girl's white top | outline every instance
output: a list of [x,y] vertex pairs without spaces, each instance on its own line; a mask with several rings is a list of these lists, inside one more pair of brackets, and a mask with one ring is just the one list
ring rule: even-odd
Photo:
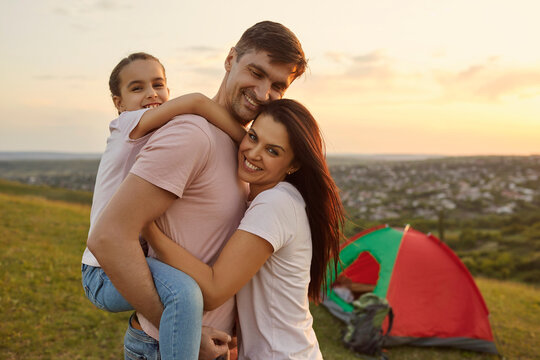
[[[134,111],[127,111],[123,112],[114,120],[109,124],[110,135],[107,140],[107,145],[99,164],[93,195],[93,199],[90,217],[90,226],[89,233],[91,232],[98,218],[114,194],[128,174],[136,159],[137,154],[147,142],[151,135],[151,133],[134,140],[129,138],[129,135],[139,122],[142,116],[148,109],[141,109]],[[82,263],[97,267],[101,265],[87,247],[83,254]]]
[[312,327],[313,319],[309,310],[308,287],[310,280],[310,267],[312,255],[312,246],[310,229],[303,198],[294,186],[286,182],[281,182],[273,188],[260,193],[251,203],[238,229],[257,235],[267,241],[274,247],[274,252],[257,273],[237,294],[237,303],[240,326],[239,342],[239,359],[322,359],[317,339]]

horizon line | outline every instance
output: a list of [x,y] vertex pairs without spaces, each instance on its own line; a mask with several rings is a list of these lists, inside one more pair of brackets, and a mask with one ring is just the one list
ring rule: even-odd
[[[497,157],[521,157],[540,156],[540,153],[517,154],[515,153],[508,154],[496,153],[486,153],[482,154],[466,153],[457,154],[431,153],[369,153],[334,152],[327,152],[325,155],[335,157],[341,156],[344,157],[427,157],[431,158],[438,157],[490,157],[488,156]],[[92,157],[100,158],[104,152],[76,152],[41,150],[0,150],[0,155],[14,156],[18,155],[25,156],[39,155],[60,156],[67,156],[71,157],[75,156]]]

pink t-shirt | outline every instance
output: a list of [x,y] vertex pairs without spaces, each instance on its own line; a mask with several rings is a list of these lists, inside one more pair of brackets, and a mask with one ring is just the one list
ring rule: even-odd
[[[182,115],[175,118],[155,132],[139,154],[130,172],[157,186],[174,194],[179,197],[158,220],[157,224],[165,234],[204,262],[210,264],[214,263],[226,241],[232,236],[242,217],[246,208],[247,186],[237,178],[237,148],[229,136],[197,115]],[[234,323],[234,297],[217,309],[203,315],[203,324],[231,333]],[[157,338],[158,330],[148,321],[139,314],[141,325],[147,334]],[[155,255],[150,248],[149,256]]]

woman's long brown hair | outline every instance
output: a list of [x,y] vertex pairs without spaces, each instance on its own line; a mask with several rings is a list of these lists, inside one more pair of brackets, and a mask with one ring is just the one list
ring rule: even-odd
[[[331,176],[326,162],[323,140],[317,123],[311,114],[302,104],[290,99],[282,99],[271,102],[263,109],[262,114],[270,115],[276,121],[284,125],[287,130],[290,144],[293,150],[296,164],[300,166],[298,171],[286,176],[285,180],[295,186],[301,194],[306,204],[306,210],[310,226],[312,241],[312,257],[310,271],[311,279],[308,290],[309,299],[320,303],[322,287],[326,288],[326,272],[328,263],[332,259],[338,259],[342,235],[341,231],[345,216],[338,189]],[[334,261],[334,270],[337,274],[338,261]]]

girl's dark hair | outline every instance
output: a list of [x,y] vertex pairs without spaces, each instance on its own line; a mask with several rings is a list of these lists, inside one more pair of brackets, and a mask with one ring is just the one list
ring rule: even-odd
[[109,88],[112,96],[120,96],[120,73],[124,67],[137,60],[152,60],[158,62],[162,69],[165,77],[165,69],[159,60],[159,59],[149,54],[142,52],[136,52],[138,53],[133,53],[122,59],[115,67],[112,71],[109,80]]
[[262,21],[247,29],[243,34],[238,42],[235,46],[238,61],[246,52],[251,50],[260,51],[266,51],[274,62],[289,64],[295,65],[294,78],[295,79],[303,74],[307,66],[307,62],[300,42],[293,32],[282,24],[270,21]]
[[321,134],[317,123],[311,114],[302,104],[290,99],[283,99],[270,102],[260,113],[269,115],[276,121],[284,125],[287,130],[290,144],[294,153],[295,164],[300,168],[295,172],[286,176],[285,180],[295,186],[301,194],[306,204],[306,210],[310,226],[312,241],[312,258],[310,270],[311,279],[308,290],[308,297],[318,303],[321,299],[321,288],[326,289],[326,272],[328,263],[333,259],[334,273],[337,273],[338,258],[342,236],[341,230],[345,219],[345,213],[339,195],[339,191],[331,176],[326,163],[324,146]]

